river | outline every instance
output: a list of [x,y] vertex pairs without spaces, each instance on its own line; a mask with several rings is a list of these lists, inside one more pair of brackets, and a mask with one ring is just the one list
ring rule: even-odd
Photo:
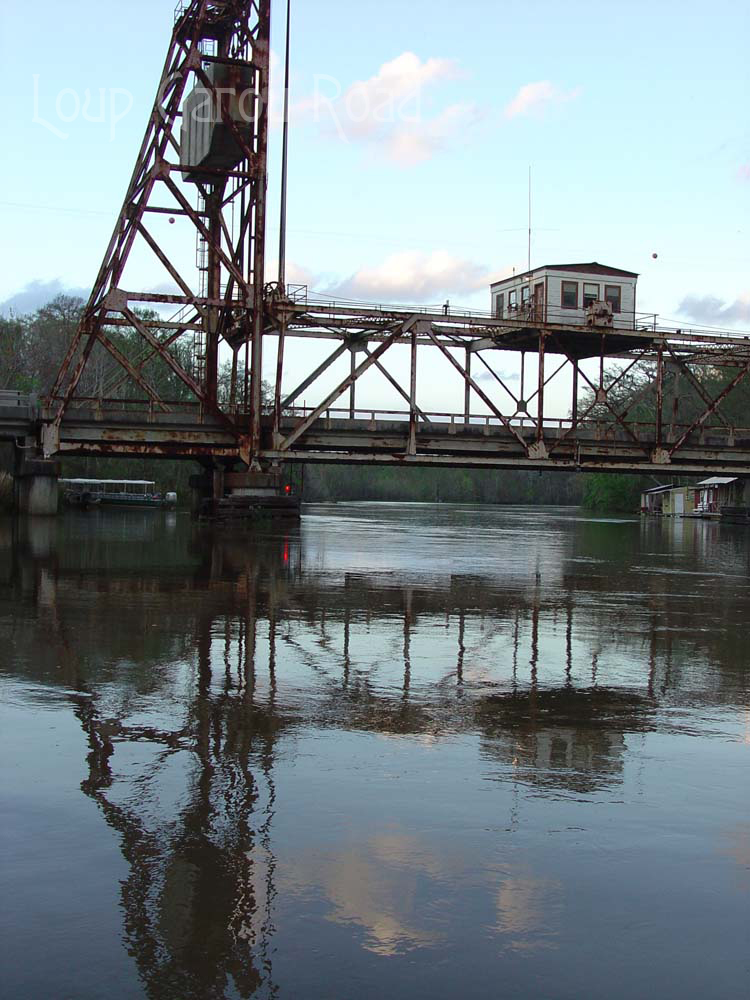
[[733,997],[748,994],[750,967],[750,531],[709,522],[590,517],[574,509],[372,504],[310,505],[298,527],[257,530],[200,528],[181,514],[144,511],[72,513],[42,523],[0,521],[1,995],[10,998],[440,998]]

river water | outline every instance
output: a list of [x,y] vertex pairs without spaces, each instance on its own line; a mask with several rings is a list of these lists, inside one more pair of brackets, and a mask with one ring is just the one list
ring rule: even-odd
[[148,512],[71,514],[43,523],[0,522],[1,995],[11,998],[442,998],[746,997],[750,980],[750,531],[708,522],[591,518],[573,509],[349,504],[307,507],[300,527],[255,532],[198,528],[185,515]]

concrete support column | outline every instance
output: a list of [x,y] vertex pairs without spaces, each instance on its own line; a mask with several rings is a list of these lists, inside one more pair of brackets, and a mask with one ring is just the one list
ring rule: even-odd
[[201,473],[191,476],[189,480],[191,503],[191,514],[196,517],[206,512],[207,505],[212,501],[214,484],[213,479],[213,474],[211,470],[207,469]]
[[15,475],[16,508],[18,513],[28,516],[49,516],[56,515],[58,511],[59,493],[58,487],[59,465],[56,461],[22,458],[19,462]]

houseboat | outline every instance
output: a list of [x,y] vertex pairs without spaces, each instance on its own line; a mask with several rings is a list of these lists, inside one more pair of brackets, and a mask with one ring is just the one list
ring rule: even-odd
[[695,502],[694,507],[696,515],[708,517],[720,517],[723,507],[737,507],[743,501],[744,491],[742,482],[736,477],[712,477],[695,484]]
[[664,505],[666,494],[676,487],[672,485],[660,485],[641,492],[641,513],[649,515],[660,516],[664,515]]
[[155,482],[142,480],[60,479],[60,485],[64,502],[72,506],[83,508],[102,505],[107,506],[149,508],[171,508],[176,506],[177,494],[171,491],[163,495],[157,491]]
[[664,494],[663,509],[664,516],[684,517],[693,515],[695,508],[695,488],[690,486],[677,486],[672,488]]
[[659,516],[674,516],[679,517],[694,516],[696,501],[696,488],[692,486],[664,485],[648,489],[641,494],[641,513]]
[[666,485],[654,487],[644,491],[641,495],[641,510],[643,514],[700,518],[719,518],[746,523],[750,520],[750,508],[746,507],[745,483],[737,477],[711,477],[696,484],[689,486]]
[[495,318],[549,324],[574,325],[632,330],[636,329],[636,299],[637,273],[593,262],[543,266],[506,278],[491,285],[492,313]]

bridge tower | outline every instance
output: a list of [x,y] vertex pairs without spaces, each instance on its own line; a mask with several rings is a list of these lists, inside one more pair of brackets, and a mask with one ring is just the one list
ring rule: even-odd
[[[184,0],[177,9],[173,32],[155,100],[127,192],[90,297],[50,395],[41,437],[46,457],[60,453],[60,425],[68,409],[82,405],[81,381],[96,344],[114,358],[116,375],[97,388],[98,403],[122,400],[147,406],[156,421],[169,422],[169,414],[191,407],[230,435],[236,460],[257,470],[262,402],[262,347],[264,320],[264,249],[266,214],[270,17],[271,0]],[[167,398],[159,369],[179,391],[179,400]]]

